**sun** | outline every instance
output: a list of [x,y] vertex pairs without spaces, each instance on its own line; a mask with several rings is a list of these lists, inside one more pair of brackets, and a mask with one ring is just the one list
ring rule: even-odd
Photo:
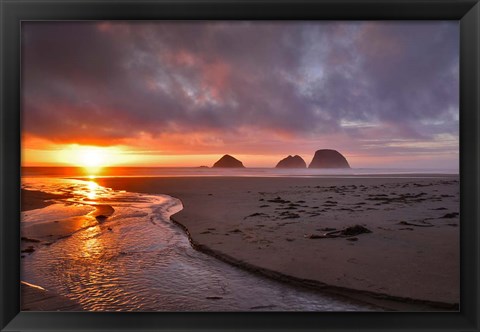
[[97,170],[103,167],[110,166],[115,163],[115,159],[116,153],[112,148],[105,147],[89,146],[85,146],[73,144],[66,148],[61,150],[58,155],[58,160],[62,160],[62,162],[78,167],[82,167],[88,170]]
[[80,151],[79,152],[79,159],[81,166],[86,167],[97,167],[104,166],[105,162],[106,162],[105,158],[105,154],[101,154],[103,153],[98,149],[92,148],[86,148]]
[[135,159],[121,146],[101,146],[89,145],[69,144],[55,151],[53,160],[59,164],[60,164],[83,168],[85,173],[88,175],[97,175],[103,172],[107,169],[114,166],[123,165],[127,162],[130,162]]

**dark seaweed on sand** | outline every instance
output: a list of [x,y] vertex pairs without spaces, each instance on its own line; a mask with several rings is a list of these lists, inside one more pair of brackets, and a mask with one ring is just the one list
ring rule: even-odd
[[342,237],[348,237],[355,236],[361,234],[368,233],[372,233],[372,231],[365,227],[357,224],[353,226],[347,227],[341,230],[337,230],[328,232],[323,234],[315,234],[307,235],[304,237],[311,239],[333,238]]

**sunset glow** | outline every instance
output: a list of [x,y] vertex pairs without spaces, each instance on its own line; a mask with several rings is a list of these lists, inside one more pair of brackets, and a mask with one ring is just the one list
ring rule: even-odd
[[309,162],[317,149],[336,149],[346,156],[352,167],[437,167],[458,169],[459,133],[459,83],[458,24],[453,22],[228,22],[158,22],[130,24],[123,22],[29,22],[22,25],[23,120],[22,166],[78,166],[93,169],[110,166],[136,166],[187,167],[210,166],[224,154],[231,154],[242,160],[247,167],[274,167],[279,160],[290,154],[298,154]]
[[89,167],[96,167],[101,166],[105,163],[105,159],[103,154],[98,149],[94,148],[88,148],[86,149],[77,153],[79,153],[80,163],[84,165],[82,166]]
[[97,167],[112,166],[121,162],[121,151],[117,148],[112,148],[72,145],[60,151],[59,150],[57,158],[60,160],[64,160],[73,165],[85,167]]

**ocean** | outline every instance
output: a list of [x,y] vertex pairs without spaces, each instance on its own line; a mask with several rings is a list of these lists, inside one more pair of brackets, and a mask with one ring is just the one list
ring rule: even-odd
[[358,176],[387,175],[416,176],[451,174],[459,174],[459,169],[444,169],[440,168],[436,169],[416,168],[407,169],[397,168],[362,168],[340,169],[288,169],[266,168],[234,168],[230,169],[226,168],[221,169],[217,168],[189,167],[107,167],[95,169],[76,167],[22,167],[22,176],[37,177],[143,177],[151,176],[153,177],[198,176],[238,176],[261,177],[281,177],[285,176],[292,177],[342,176]]

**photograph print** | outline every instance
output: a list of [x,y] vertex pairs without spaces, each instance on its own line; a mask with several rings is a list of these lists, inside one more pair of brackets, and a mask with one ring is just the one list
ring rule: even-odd
[[165,312],[366,311],[459,311],[460,301],[459,68],[459,23],[455,21],[23,21],[21,27],[21,258],[21,311]]

